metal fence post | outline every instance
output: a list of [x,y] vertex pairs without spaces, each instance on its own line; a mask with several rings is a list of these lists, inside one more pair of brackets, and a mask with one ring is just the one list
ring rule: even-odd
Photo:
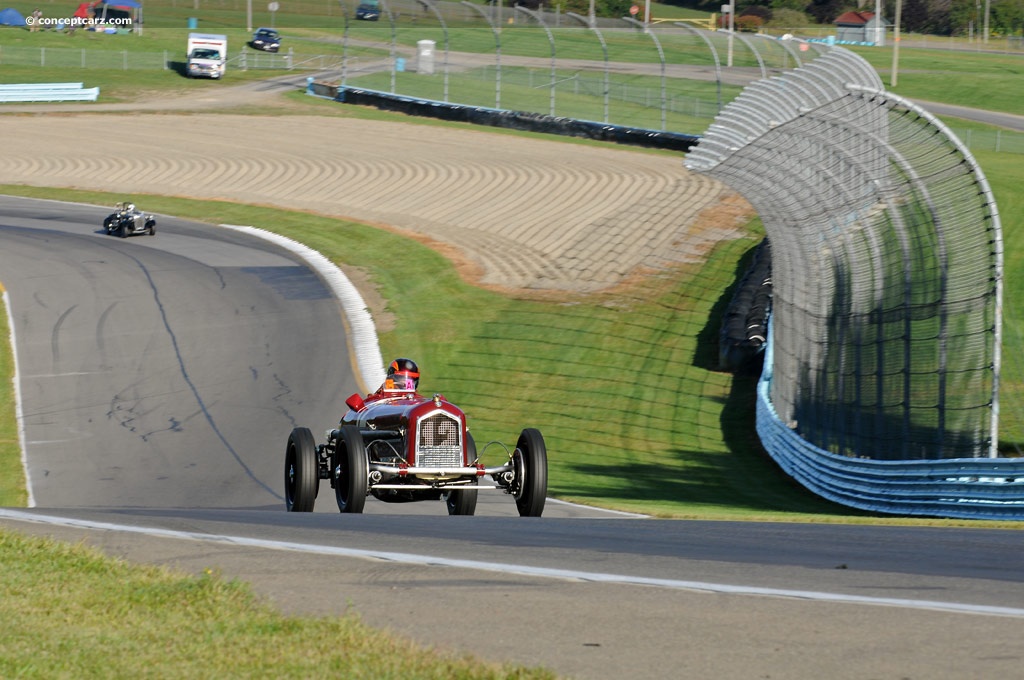
[[418,2],[435,14],[442,28],[445,47],[444,51],[443,72],[443,102],[449,102],[449,69],[448,65],[449,49],[449,42],[448,27],[441,14],[434,3],[429,0],[418,0]]
[[610,92],[609,81],[609,54],[607,44],[601,32],[597,29],[596,22],[593,16],[589,17],[585,17],[573,12],[565,12],[568,16],[576,20],[594,32],[600,42],[602,48],[604,59],[603,82],[603,122],[608,123],[609,119],[609,96]]
[[535,19],[544,30],[549,40],[551,51],[550,95],[549,112],[550,116],[555,116],[555,91],[557,82],[556,59],[556,49],[553,35],[539,13],[529,10],[518,5],[515,5],[513,10],[522,12]]
[[651,37],[657,49],[661,64],[661,129],[665,130],[667,125],[666,112],[666,61],[664,51],[660,41],[653,30],[648,30],[645,24],[630,17],[624,17],[621,19],[640,28]]
[[[484,11],[480,6],[471,3],[466,0],[462,0],[462,4],[480,14],[490,27],[494,35],[496,48],[495,55],[496,55],[495,96],[495,108],[500,110],[501,104],[501,50],[500,29]],[[499,1],[498,9],[500,22],[500,16],[501,6]]]
[[695,28],[683,22],[674,22],[674,25],[681,27],[695,34],[704,41],[712,54],[715,66],[717,96],[718,110],[721,111],[723,105],[722,96],[722,77],[721,66],[719,56],[717,51],[710,39],[702,32]]

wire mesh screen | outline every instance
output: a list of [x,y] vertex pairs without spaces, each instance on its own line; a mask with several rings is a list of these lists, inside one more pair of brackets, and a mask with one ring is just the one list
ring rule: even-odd
[[770,395],[779,418],[803,439],[835,454],[883,460],[967,458],[994,455],[997,418],[1002,249],[997,207],[980,170],[956,138],[941,123],[911,103],[884,91],[878,77],[854,54],[838,48],[789,73],[753,84],[725,109],[686,161],[687,168],[718,177],[743,194],[759,212],[772,244],[774,293],[772,327],[774,364]]

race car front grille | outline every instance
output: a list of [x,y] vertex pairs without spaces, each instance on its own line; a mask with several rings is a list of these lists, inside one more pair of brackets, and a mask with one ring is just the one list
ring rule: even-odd
[[457,418],[443,411],[438,411],[418,421],[417,428],[416,458],[415,465],[422,467],[461,467],[463,463],[462,458],[461,424]]

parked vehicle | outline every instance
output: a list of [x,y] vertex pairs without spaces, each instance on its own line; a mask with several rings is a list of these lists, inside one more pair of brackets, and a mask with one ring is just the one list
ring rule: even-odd
[[381,10],[379,0],[365,0],[356,7],[355,17],[357,20],[374,21],[378,21],[381,14]]
[[[495,441],[487,445],[502,449],[507,459],[497,466],[487,467],[480,460],[474,440],[468,429],[464,412],[437,393],[430,397],[417,394],[418,368],[414,385],[394,378],[390,368],[388,379],[378,391],[364,398],[355,393],[345,401],[349,409],[336,427],[327,431],[326,442],[317,445],[309,428],[294,427],[287,440],[284,475],[286,508],[292,512],[312,512],[321,480],[329,480],[341,513],[362,513],[368,496],[393,503],[444,499],[449,515],[474,515],[479,493],[495,488],[513,496],[520,516],[538,517],[542,515],[547,493],[547,458],[545,442],[538,429],[522,429],[514,449]],[[416,366],[409,359],[397,359],[391,366],[404,362]],[[480,484],[489,477],[493,484]]]
[[225,75],[227,56],[227,37],[222,35],[191,33],[188,35],[187,54],[187,76],[192,77],[206,77],[216,79],[221,79]]
[[156,224],[155,215],[139,211],[133,203],[126,201],[115,204],[115,212],[104,219],[104,227],[108,235],[115,234],[122,238],[132,235],[144,233],[155,236]]
[[249,44],[255,49],[268,52],[277,53],[280,48],[280,34],[275,30],[267,28],[258,28]]

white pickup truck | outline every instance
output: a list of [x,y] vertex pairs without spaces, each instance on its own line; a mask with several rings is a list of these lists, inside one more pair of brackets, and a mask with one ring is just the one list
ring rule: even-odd
[[187,76],[192,77],[206,77],[216,79],[223,77],[226,68],[227,52],[227,37],[222,35],[191,33],[188,35],[187,58]]

